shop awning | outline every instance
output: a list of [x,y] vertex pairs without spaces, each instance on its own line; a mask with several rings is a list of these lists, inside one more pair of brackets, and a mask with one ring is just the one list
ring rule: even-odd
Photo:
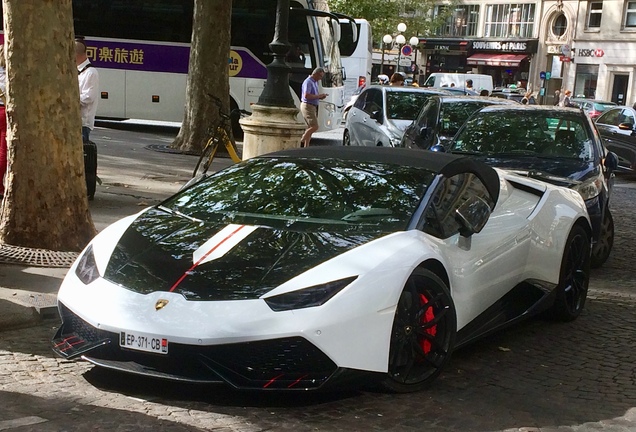
[[518,67],[520,62],[527,58],[527,56],[522,54],[486,54],[482,53],[480,54],[475,54],[467,58],[467,64],[470,65],[501,66],[514,67]]

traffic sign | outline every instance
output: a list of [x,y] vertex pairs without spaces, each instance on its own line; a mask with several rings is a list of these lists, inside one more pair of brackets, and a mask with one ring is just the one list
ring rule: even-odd
[[546,80],[550,80],[551,78],[551,72],[546,72],[545,74],[545,78]]
[[413,50],[411,46],[409,45],[404,45],[401,50],[403,56],[409,56],[412,54]]
[[540,79],[546,79],[546,73],[545,71],[541,71],[540,74]]

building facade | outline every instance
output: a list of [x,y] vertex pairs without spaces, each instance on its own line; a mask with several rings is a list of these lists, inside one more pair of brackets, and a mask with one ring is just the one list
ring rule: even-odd
[[[613,101],[620,104],[632,105],[636,99],[636,0],[595,0],[583,1],[553,0],[513,3],[505,3],[493,0],[463,1],[453,8],[445,24],[431,37],[420,37],[419,56],[414,58],[418,62],[412,69],[418,71],[420,84],[431,72],[450,72],[483,73],[492,75],[495,86],[520,86],[532,90],[542,103],[552,103],[555,89],[571,89],[574,95]],[[440,14],[450,6],[439,5],[433,13]]]
[[546,71],[551,71],[553,76],[562,77],[562,87],[571,89],[574,95],[588,98],[611,101],[623,105],[632,105],[636,100],[636,87],[634,82],[636,74],[636,1],[624,0],[595,0],[578,2],[558,1],[546,2],[546,17],[542,26],[544,44],[539,51]]
[[531,79],[533,60],[537,54],[540,34],[538,21],[541,3],[534,2],[522,3],[504,3],[485,0],[478,2],[467,2],[454,6],[452,11],[448,11],[448,6],[438,6],[433,13],[437,14],[448,13],[449,17],[433,37],[420,37],[420,48],[423,52],[421,70],[426,75],[435,72],[459,72],[488,74],[492,76],[495,87],[519,86],[533,88]]

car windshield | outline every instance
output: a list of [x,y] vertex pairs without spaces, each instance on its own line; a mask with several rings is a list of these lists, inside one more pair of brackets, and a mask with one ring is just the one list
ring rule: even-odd
[[525,156],[571,158],[586,160],[591,160],[593,156],[593,144],[588,130],[580,117],[573,115],[551,112],[512,110],[480,112],[468,121],[453,141],[450,147],[452,152],[489,156]]
[[441,121],[441,134],[445,136],[452,137],[457,133],[460,128],[473,113],[486,106],[492,105],[492,102],[486,101],[480,102],[476,101],[466,102],[461,102],[454,101],[442,104],[440,117]]
[[387,91],[387,118],[395,120],[412,120],[416,118],[420,109],[424,104],[432,95],[424,92],[392,91]]
[[332,159],[253,158],[215,174],[170,198],[159,207],[194,220],[240,223],[278,227],[311,230],[318,230],[327,225],[332,229],[369,229],[375,231],[392,231],[405,229],[415,210],[435,176],[434,172],[422,168],[375,163]]

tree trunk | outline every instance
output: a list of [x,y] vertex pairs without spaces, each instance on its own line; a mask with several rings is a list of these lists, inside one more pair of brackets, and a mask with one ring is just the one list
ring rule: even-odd
[[224,0],[194,0],[193,28],[189,62],[188,80],[186,90],[186,102],[184,119],[178,135],[171,147],[186,151],[200,151],[209,137],[208,127],[218,121],[218,109],[207,94],[211,94],[221,99],[224,112],[229,112],[229,81],[228,64],[230,41],[231,11],[232,1]]
[[0,242],[17,246],[63,251],[80,251],[96,233],[89,211],[84,173],[78,79],[73,43],[72,0],[3,0],[4,30],[7,65],[7,82],[8,154],[9,166],[6,192],[0,224]]

